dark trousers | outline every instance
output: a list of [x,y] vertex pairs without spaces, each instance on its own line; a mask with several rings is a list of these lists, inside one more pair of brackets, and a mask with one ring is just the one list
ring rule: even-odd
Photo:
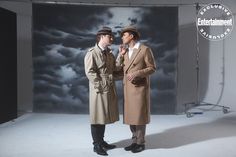
[[93,140],[93,144],[95,145],[100,144],[104,141],[103,137],[104,138],[105,129],[105,125],[96,124],[92,124],[91,127],[91,132]]
[[146,143],[145,142],[145,139],[146,125],[130,125],[130,129],[132,133],[132,139],[133,143],[142,144]]

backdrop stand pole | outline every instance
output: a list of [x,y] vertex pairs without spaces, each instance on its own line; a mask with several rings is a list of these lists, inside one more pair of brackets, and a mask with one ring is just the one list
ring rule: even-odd
[[[207,110],[211,110],[215,107],[221,107],[224,114],[228,113],[230,108],[226,106],[220,105],[218,104],[222,96],[222,92],[217,104],[214,104],[203,102],[200,101],[199,84],[199,71],[200,73],[199,64],[199,52],[200,54],[199,45],[199,34],[197,24],[196,25],[196,54],[195,52],[196,60],[196,70],[197,78],[196,87],[197,95],[196,93],[196,98],[195,102],[190,103],[186,104],[184,104],[185,109],[185,113],[188,118],[191,117],[192,117],[196,114],[203,114],[203,111],[195,112],[188,111],[189,107],[187,106],[190,105],[195,107],[204,106],[212,106],[212,108]],[[198,14],[199,9],[200,11],[200,7],[199,3],[197,3],[195,4],[196,8],[196,17]],[[223,63],[224,61],[224,55],[223,57]]]

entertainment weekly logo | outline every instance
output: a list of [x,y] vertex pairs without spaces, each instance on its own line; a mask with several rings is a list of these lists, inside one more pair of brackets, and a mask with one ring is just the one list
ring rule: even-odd
[[197,16],[196,23],[198,31],[203,37],[209,40],[216,41],[222,40],[229,36],[232,31],[234,23],[234,18],[232,12],[225,6],[221,4],[208,4],[200,9]]

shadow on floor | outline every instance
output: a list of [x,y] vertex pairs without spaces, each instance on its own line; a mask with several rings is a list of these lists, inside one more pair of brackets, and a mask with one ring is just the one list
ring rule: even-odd
[[[173,148],[195,143],[214,139],[221,138],[236,136],[236,116],[229,116],[207,123],[203,123],[180,127],[169,129],[165,131],[160,133],[152,134],[146,136],[146,149],[152,149],[169,148]],[[131,140],[128,139],[113,143],[117,145],[118,149],[119,148],[125,147],[131,143]]]

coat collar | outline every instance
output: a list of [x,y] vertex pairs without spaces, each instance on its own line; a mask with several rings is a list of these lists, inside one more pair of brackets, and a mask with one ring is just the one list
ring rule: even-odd
[[105,49],[101,49],[103,48],[99,47],[97,43],[96,43],[94,47],[94,48],[96,52],[96,53],[100,53],[102,55],[104,53],[108,53],[106,54],[110,53],[111,49],[108,47]]

